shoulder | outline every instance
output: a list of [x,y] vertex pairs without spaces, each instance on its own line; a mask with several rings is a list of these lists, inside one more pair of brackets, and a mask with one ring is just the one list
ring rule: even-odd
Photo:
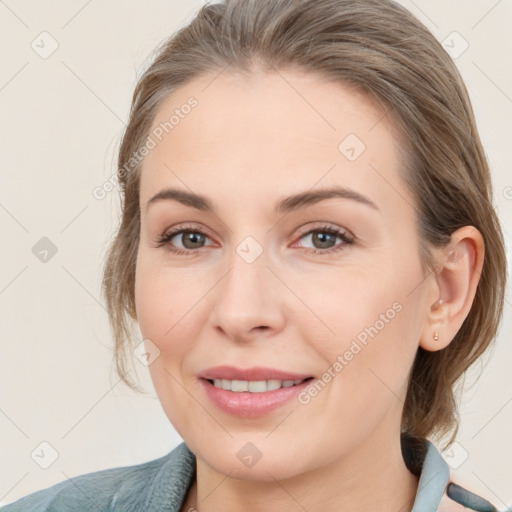
[[453,481],[449,465],[433,443],[425,438],[414,437],[403,432],[401,439],[404,460],[409,470],[414,474],[419,476],[418,489],[412,512],[436,511],[441,512],[463,512],[468,510],[482,512],[497,512],[496,508],[488,501],[482,497],[466,489]]
[[497,512],[497,508],[491,503],[482,497],[453,482],[450,482],[447,487],[439,508],[437,512],[464,512],[468,510],[483,512]]
[[[74,477],[42,490],[37,491],[1,508],[1,512],[29,511],[34,512],[76,512],[85,510],[106,511],[122,510],[126,511],[149,510],[170,510],[175,504],[179,506],[195,474],[195,458],[184,442],[164,456],[144,463],[130,466],[111,468]],[[164,497],[169,502],[163,507],[159,507],[157,501]]]

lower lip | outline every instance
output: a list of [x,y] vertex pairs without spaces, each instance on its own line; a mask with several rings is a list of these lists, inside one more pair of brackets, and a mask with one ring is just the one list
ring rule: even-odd
[[235,392],[215,387],[212,383],[205,379],[200,379],[208,397],[215,405],[225,412],[236,416],[249,418],[261,416],[269,413],[283,405],[291,400],[312,382],[312,378],[297,385],[270,391],[258,393],[242,392]]

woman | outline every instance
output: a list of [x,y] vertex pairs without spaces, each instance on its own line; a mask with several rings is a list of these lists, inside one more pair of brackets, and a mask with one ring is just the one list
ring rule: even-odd
[[225,4],[205,5],[190,24],[165,43],[135,89],[130,118],[119,152],[119,179],[124,195],[122,221],[106,262],[103,284],[115,341],[119,374],[132,386],[126,358],[135,321],[144,337],[144,355],[164,411],[185,442],[165,456],[147,463],[86,474],[27,496],[3,510],[235,511],[348,510],[414,511],[497,510],[488,501],[451,481],[448,465],[428,437],[451,435],[447,445],[454,441],[458,424],[453,385],[493,342],[501,318],[507,269],[502,234],[492,203],[491,179],[467,91],[453,62],[432,34],[405,9],[390,1],[374,0],[228,0]]

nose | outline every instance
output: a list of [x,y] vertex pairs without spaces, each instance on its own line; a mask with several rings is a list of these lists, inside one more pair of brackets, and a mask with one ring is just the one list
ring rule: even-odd
[[212,302],[213,306],[210,318],[213,326],[225,336],[237,342],[244,342],[257,338],[273,336],[283,328],[285,322],[284,313],[285,288],[272,269],[267,264],[268,262],[264,251],[255,261],[249,262],[236,253],[230,261],[232,265],[215,288],[216,292]]

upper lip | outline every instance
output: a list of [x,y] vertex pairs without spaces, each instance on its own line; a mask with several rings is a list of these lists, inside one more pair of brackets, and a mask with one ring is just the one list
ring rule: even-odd
[[199,373],[200,378],[211,380],[217,379],[255,381],[274,380],[286,381],[287,380],[302,380],[312,376],[305,374],[294,373],[267,367],[254,367],[245,369],[224,365],[209,368]]

